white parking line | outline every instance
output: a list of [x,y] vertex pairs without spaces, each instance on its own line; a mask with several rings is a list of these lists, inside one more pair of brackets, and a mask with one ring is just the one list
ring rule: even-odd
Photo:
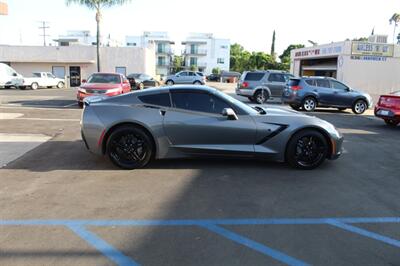
[[54,118],[18,118],[14,120],[24,120],[41,121],[57,121],[74,122],[80,122],[80,119],[63,119],[59,118],[61,119],[56,118],[52,119]]

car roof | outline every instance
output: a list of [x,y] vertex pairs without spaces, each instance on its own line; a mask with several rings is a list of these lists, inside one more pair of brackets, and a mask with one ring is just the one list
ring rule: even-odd
[[145,92],[162,92],[168,90],[168,91],[173,90],[183,90],[181,91],[188,90],[196,90],[206,92],[214,93],[216,90],[217,89],[208,86],[200,85],[174,85],[172,86],[165,86],[152,88],[138,91],[137,91],[133,93],[144,94],[148,94]]

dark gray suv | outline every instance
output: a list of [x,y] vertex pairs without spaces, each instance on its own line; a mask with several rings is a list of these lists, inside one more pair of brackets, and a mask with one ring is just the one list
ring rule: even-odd
[[289,104],[293,109],[298,110],[301,108],[306,111],[314,111],[316,107],[330,107],[337,108],[340,110],[344,110],[348,108],[351,108],[355,114],[362,114],[369,108],[371,108],[373,103],[370,95],[366,93],[353,89],[333,78],[325,77],[304,77],[300,78],[291,78],[284,89],[282,98],[283,102]]
[[236,94],[242,96],[248,97],[249,100],[256,103],[261,104],[265,103],[270,97],[276,97],[281,98],[283,90],[287,82],[290,78],[295,76],[283,71],[273,70],[268,70],[266,71],[245,71],[242,75],[238,83],[236,90]]

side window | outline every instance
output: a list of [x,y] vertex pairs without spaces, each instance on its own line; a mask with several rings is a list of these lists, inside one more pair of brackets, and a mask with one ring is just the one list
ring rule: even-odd
[[195,76],[197,75],[193,72],[189,72],[189,76]]
[[180,76],[188,76],[188,73],[186,72],[182,72],[181,71]]
[[286,82],[286,80],[283,74],[271,73],[269,76],[268,81],[275,82]]
[[159,94],[155,94],[139,96],[139,100],[143,102],[143,103],[161,106],[168,107],[172,106],[171,105],[170,101],[170,97],[169,93],[161,93]]
[[173,107],[191,111],[204,112],[208,113],[221,114],[224,108],[231,108],[228,104],[220,99],[212,95],[206,93],[186,92],[173,92],[172,97]]
[[347,90],[348,88],[348,87],[341,83],[336,81],[331,80],[332,87],[335,89],[343,90]]
[[306,83],[311,86],[316,86],[315,81],[316,80],[309,79],[304,81],[306,82]]
[[330,88],[330,84],[328,80],[324,79],[317,79],[316,78],[315,83],[317,87]]

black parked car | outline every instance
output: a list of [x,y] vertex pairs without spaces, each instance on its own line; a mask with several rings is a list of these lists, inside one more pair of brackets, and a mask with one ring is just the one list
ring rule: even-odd
[[141,90],[148,87],[156,87],[160,85],[160,83],[152,77],[146,74],[140,73],[132,73],[127,76],[128,81],[129,80],[132,90]]
[[220,82],[221,78],[221,75],[219,74],[211,74],[206,77],[208,81],[211,81]]

